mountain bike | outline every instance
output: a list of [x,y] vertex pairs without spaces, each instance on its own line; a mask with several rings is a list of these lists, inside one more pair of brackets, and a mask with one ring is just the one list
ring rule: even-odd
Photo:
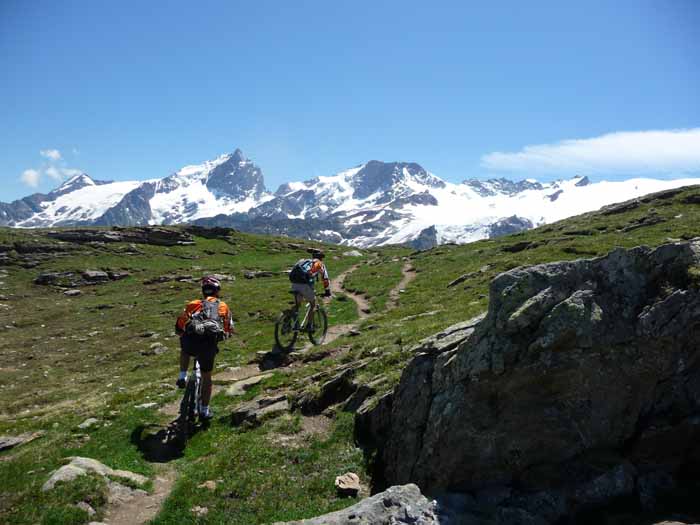
[[[320,295],[316,295],[315,307],[312,313],[310,303],[306,303],[303,319],[299,323],[299,308],[296,307],[296,296],[295,299],[295,306],[282,312],[277,319],[275,326],[275,340],[278,347],[288,351],[292,349],[298,337],[299,333],[303,332],[307,333],[310,340],[314,345],[319,345],[323,343],[327,334],[328,324],[326,311],[320,303]],[[290,291],[290,293],[296,295],[296,292]]]
[[201,392],[202,386],[200,365],[197,358],[195,358],[193,369],[188,376],[184,394],[180,405],[179,418],[179,426],[184,438],[187,439],[190,429],[194,425],[200,409],[201,401]]

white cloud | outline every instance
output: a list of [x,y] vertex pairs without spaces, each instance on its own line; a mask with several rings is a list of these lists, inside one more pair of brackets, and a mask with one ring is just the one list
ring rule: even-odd
[[481,157],[481,166],[489,170],[507,172],[524,172],[534,174],[562,175],[573,174],[590,175],[607,174],[644,175],[667,173],[675,174],[700,172],[700,128],[693,129],[657,130],[630,132],[616,132],[592,138],[566,140],[551,144],[530,145],[517,152],[493,152]]
[[45,169],[44,173],[49,177],[57,181],[61,180],[63,177],[59,167],[58,168],[54,166],[50,166]]
[[19,179],[26,185],[34,188],[38,186],[40,178],[40,174],[39,171],[32,169],[26,169],[22,174]]
[[64,179],[65,178],[69,178],[83,173],[83,170],[70,168],[62,168],[61,171]]
[[46,159],[38,169],[26,169],[20,176],[21,182],[30,187],[34,188],[38,187],[44,177],[51,179],[56,182],[60,182],[70,177],[83,173],[82,170],[67,167],[65,162],[59,150],[55,149],[46,149],[39,152],[42,157]]
[[45,150],[41,150],[40,152],[41,156],[45,157],[51,161],[58,161],[62,159],[62,156],[59,150],[55,149],[47,149]]

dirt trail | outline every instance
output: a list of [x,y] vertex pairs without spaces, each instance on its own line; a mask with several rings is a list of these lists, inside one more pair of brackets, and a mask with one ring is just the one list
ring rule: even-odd
[[390,291],[387,309],[392,309],[398,306],[398,303],[401,291],[406,289],[407,285],[415,279],[417,275],[415,270],[409,262],[406,262],[402,268],[402,280]]
[[[360,321],[370,316],[370,306],[368,301],[364,295],[349,291],[343,288],[344,283],[347,277],[359,267],[359,265],[354,265],[340,274],[331,281],[332,290],[336,291],[340,290],[356,303],[358,312],[359,319],[356,323],[329,326],[325,344],[332,341],[352,330],[357,328]],[[389,292],[389,300],[386,309],[390,310],[398,306],[399,296],[402,290],[404,290],[408,284],[416,278],[416,274],[415,270],[409,262],[406,262],[402,268],[402,280]]]
[[351,330],[356,328],[360,320],[369,317],[370,307],[369,303],[363,295],[349,291],[344,289],[344,283],[347,277],[359,267],[359,265],[354,265],[340,274],[334,279],[331,280],[331,289],[336,292],[341,290],[347,296],[356,304],[359,318],[358,322],[347,324],[329,326],[325,341],[325,343],[331,342]]
[[[176,472],[173,466],[163,465],[154,480],[154,490],[152,494],[141,496],[137,495],[131,501],[115,503],[108,508],[104,522],[110,525],[116,525],[145,524],[156,516],[163,502],[169,494],[176,479]],[[354,323],[330,326],[326,338],[326,344],[357,328],[360,322],[370,316],[370,305],[364,295],[344,289],[344,284],[347,277],[358,268],[360,264],[356,264],[344,271],[331,281],[332,291],[342,291],[346,295],[356,304],[359,319]],[[233,367],[213,375],[213,395],[218,394],[226,384],[250,378],[263,373],[256,364],[240,367]],[[386,309],[392,309],[398,306],[400,294],[416,276],[415,270],[407,261],[402,268],[402,279],[389,293],[389,300]],[[160,412],[168,415],[177,416],[179,410],[180,398],[160,408]]]
[[170,465],[159,465],[153,483],[153,492],[145,495],[138,493],[126,501],[120,500],[108,505],[103,522],[109,525],[141,525],[147,523],[155,517],[164,501],[170,493],[176,478],[176,472],[174,467]]

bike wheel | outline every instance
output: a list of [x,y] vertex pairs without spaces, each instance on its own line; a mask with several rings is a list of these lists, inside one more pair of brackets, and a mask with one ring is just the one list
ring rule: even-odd
[[296,317],[292,311],[286,311],[281,313],[275,325],[275,341],[278,347],[287,351],[292,349],[297,339],[298,333],[294,328],[295,317]]
[[314,345],[319,345],[323,343],[326,337],[328,327],[327,320],[327,315],[324,309],[320,307],[317,307],[314,312],[313,317],[313,331],[309,333],[309,338]]

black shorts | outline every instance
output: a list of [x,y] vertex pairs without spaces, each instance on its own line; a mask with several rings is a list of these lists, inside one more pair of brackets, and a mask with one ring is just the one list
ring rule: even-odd
[[219,350],[216,342],[199,337],[195,335],[188,334],[184,334],[180,339],[181,350],[191,356],[196,357],[199,363],[201,371],[205,373],[213,371],[215,357]]

